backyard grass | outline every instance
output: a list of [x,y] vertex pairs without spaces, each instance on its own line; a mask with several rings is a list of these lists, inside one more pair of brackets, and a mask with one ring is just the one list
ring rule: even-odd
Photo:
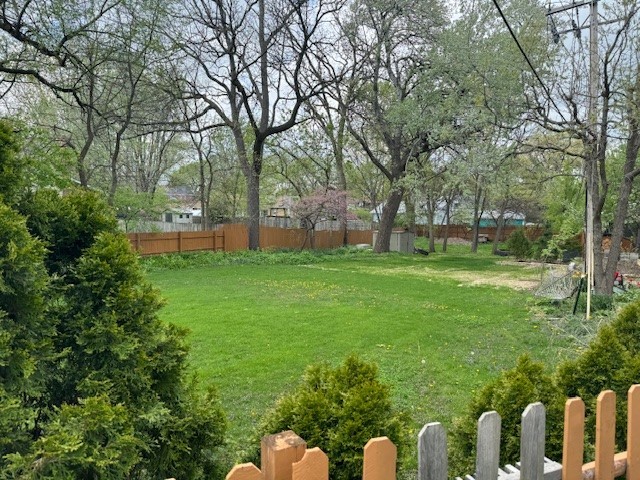
[[505,368],[512,368],[518,355],[529,351],[533,358],[555,363],[563,341],[552,337],[543,325],[530,318],[527,307],[532,292],[522,288],[534,286],[540,270],[490,255],[486,249],[479,255],[466,254],[468,247],[450,246],[450,253],[425,256],[393,254],[380,255],[332,256],[321,262],[302,264],[248,264],[150,270],[149,278],[160,290],[167,303],[160,315],[165,320],[190,329],[191,363],[206,384],[217,385],[229,420],[229,442],[238,453],[252,436],[254,425],[279,396],[296,384],[307,365],[323,360],[337,365],[352,351],[379,364],[381,377],[390,384],[396,405],[409,411],[417,428],[426,422],[439,421],[450,427],[453,416],[461,414],[472,393]]

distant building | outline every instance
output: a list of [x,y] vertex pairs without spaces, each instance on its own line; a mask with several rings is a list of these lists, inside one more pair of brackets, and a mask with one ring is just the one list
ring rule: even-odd
[[291,217],[291,209],[295,202],[293,198],[289,196],[282,196],[277,198],[273,205],[264,211],[264,216],[268,217],[287,218]]
[[194,213],[190,210],[176,208],[163,212],[162,217],[162,221],[169,223],[193,223]]
[[[446,216],[446,202],[439,202],[434,213],[434,225],[447,225]],[[427,210],[424,204],[416,203],[416,218],[415,223],[418,225],[428,225],[428,219]],[[379,223],[382,215],[382,211],[384,207],[385,203],[381,203],[372,210],[370,212],[372,216],[372,222]],[[406,205],[404,201],[401,201],[397,214],[402,214],[406,213]],[[455,200],[451,206],[450,217],[452,217],[456,208],[458,207],[458,202]]]
[[[517,212],[506,211],[508,212],[504,212],[504,225],[509,226],[524,227],[526,223],[526,218],[524,214]],[[479,223],[479,227],[497,227],[497,221],[499,217],[500,213],[497,211],[492,211],[488,212],[484,212],[481,216]]]

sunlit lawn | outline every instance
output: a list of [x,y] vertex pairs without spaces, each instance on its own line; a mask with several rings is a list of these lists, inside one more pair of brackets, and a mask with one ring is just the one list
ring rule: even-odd
[[192,363],[205,382],[217,384],[230,422],[230,437],[233,444],[251,436],[253,425],[278,396],[295,385],[308,364],[324,360],[336,365],[352,351],[378,363],[382,378],[391,384],[396,403],[410,412],[417,426],[430,421],[442,421],[450,426],[452,417],[461,413],[472,392],[503,369],[512,367],[518,354],[529,352],[537,359],[554,359],[559,342],[551,342],[547,332],[528,317],[527,305],[531,292],[498,285],[536,279],[539,271],[516,264],[504,264],[502,257],[465,254],[469,247],[452,247],[453,253],[426,256],[393,254],[349,259],[336,258],[326,262],[307,265],[249,265],[202,267],[149,273],[150,280],[159,287],[167,303],[160,316],[165,320],[189,328],[192,347]]

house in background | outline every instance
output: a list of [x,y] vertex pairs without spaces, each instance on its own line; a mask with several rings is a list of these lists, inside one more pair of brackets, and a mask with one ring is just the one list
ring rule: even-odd
[[[504,225],[507,226],[524,227],[526,223],[526,218],[524,214],[518,212],[506,211],[504,214]],[[490,211],[482,213],[479,223],[479,227],[497,227],[497,221],[501,212],[495,211]]]
[[[446,202],[438,202],[434,216],[434,225],[444,225],[447,223],[446,218]],[[428,221],[427,208],[426,210],[425,205],[418,202],[416,205],[416,219],[415,221],[417,225],[427,225]],[[381,203],[372,210],[370,212],[372,216],[372,222],[379,223],[385,203]],[[406,205],[404,201],[402,201],[398,209],[397,215],[406,214]],[[451,218],[458,206],[458,202],[454,201],[451,207],[450,216]]]
[[194,214],[191,209],[179,208],[172,208],[162,213],[162,221],[169,223],[193,223]]
[[291,209],[295,202],[293,198],[289,196],[281,196],[276,199],[273,205],[264,211],[263,214],[265,217],[288,218],[291,216]]
[[160,221],[168,223],[191,224],[196,219],[196,223],[200,223],[201,211],[201,207],[199,199],[188,187],[169,188],[167,194],[169,198],[168,206],[162,214]]

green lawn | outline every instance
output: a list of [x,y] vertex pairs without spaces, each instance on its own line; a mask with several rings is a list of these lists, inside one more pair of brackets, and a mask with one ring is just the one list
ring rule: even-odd
[[161,291],[168,303],[161,313],[162,319],[191,329],[192,363],[205,382],[217,384],[230,422],[231,444],[240,445],[252,434],[252,427],[279,395],[295,385],[307,364],[323,360],[336,364],[352,351],[378,363],[383,379],[391,384],[396,404],[408,410],[418,426],[431,421],[441,421],[450,426],[452,417],[461,413],[472,392],[503,369],[512,367],[518,354],[529,352],[536,358],[553,362],[560,342],[551,342],[548,331],[530,319],[527,309],[530,292],[512,288],[532,285],[540,270],[515,264],[502,264],[504,259],[485,254],[474,256],[458,253],[422,255],[363,255],[351,258],[333,257],[327,261],[305,265],[241,265],[201,267],[151,272],[148,277]]

